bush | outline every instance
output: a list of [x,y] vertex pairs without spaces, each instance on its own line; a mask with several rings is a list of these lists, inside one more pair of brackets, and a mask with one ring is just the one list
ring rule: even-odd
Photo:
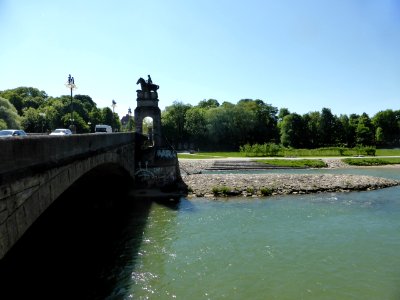
[[265,187],[264,187],[260,189],[261,194],[264,196],[268,196],[272,195],[273,191],[272,189]]
[[239,147],[240,152],[249,157],[252,156],[257,156],[261,157],[270,156],[279,156],[282,149],[282,147],[276,144],[272,143],[266,143],[262,144],[254,144],[252,145],[248,144]]
[[247,187],[246,190],[246,192],[250,194],[254,194],[255,190],[254,187]]
[[374,147],[365,147],[365,151],[367,155],[371,156],[375,156],[376,152],[376,148]]
[[230,194],[231,188],[226,186],[216,186],[212,188],[212,191],[214,195],[226,195]]

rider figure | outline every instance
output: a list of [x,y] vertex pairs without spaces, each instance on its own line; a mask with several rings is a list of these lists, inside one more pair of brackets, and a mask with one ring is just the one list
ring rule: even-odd
[[150,76],[151,75],[148,75],[148,79],[147,83],[150,84],[152,84],[152,80]]

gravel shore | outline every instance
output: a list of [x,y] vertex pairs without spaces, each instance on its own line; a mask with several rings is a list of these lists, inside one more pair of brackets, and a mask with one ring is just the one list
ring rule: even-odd
[[[400,185],[400,181],[393,180],[377,177],[359,175],[341,174],[237,174],[201,174],[202,171],[213,166],[215,160],[179,160],[182,178],[189,189],[189,196],[196,197],[237,196],[263,196],[293,194],[303,194],[325,192],[341,192],[371,190]],[[324,159],[328,165],[328,168],[344,168],[350,167],[338,159]]]

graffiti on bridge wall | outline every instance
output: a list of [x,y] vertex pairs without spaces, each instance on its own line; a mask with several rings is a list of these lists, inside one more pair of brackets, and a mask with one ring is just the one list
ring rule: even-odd
[[176,157],[176,152],[174,150],[166,149],[157,149],[156,152],[156,158],[161,159],[175,159]]

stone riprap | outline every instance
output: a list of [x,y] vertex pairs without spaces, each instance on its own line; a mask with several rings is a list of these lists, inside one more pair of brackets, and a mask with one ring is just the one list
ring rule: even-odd
[[[400,181],[377,177],[360,175],[342,174],[236,174],[201,174],[201,171],[213,165],[214,160],[179,160],[182,177],[189,189],[189,196],[200,197],[231,196],[261,196],[274,195],[297,194],[304,194],[324,192],[342,192],[372,190],[399,185]],[[336,167],[341,166],[341,162],[330,162],[327,167],[333,168],[334,163],[336,163]]]

